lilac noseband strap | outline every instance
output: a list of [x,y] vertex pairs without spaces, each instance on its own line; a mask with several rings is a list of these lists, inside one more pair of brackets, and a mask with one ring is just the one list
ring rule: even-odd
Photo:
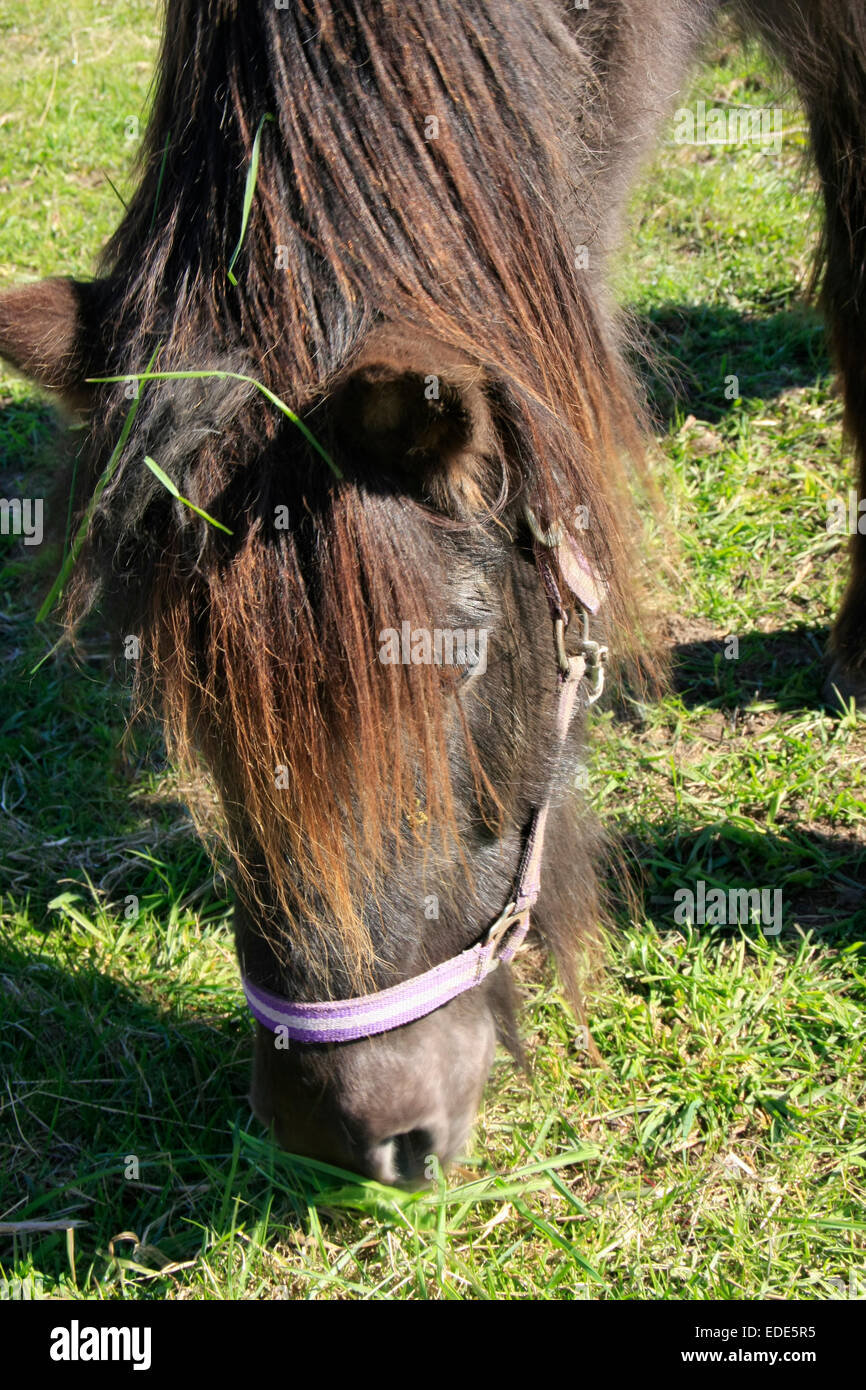
[[[312,1043],[346,1043],[382,1033],[426,1016],[460,994],[481,984],[501,963],[509,963],[524,942],[530,923],[530,913],[540,894],[541,865],[551,797],[533,812],[512,900],[478,943],[452,958],[404,982],[375,993],[347,1000],[306,1003],[291,1002],[244,979],[243,986],[251,1012],[262,1026],[292,1041]],[[577,548],[554,532],[541,532],[532,513],[527,514],[535,541],[535,557],[553,613],[557,644],[559,692],[556,725],[560,748],[565,740],[574,714],[577,693],[589,666],[595,669],[595,685],[588,698],[590,704],[601,694],[606,649],[588,639],[586,610],[596,611],[599,601],[597,584]],[[584,634],[578,655],[567,657],[562,636],[568,621],[549,559],[549,551],[556,551],[560,574],[584,606]]]

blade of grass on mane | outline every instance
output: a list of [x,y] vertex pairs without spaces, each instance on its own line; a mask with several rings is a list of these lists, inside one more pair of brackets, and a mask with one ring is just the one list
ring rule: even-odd
[[[134,399],[125,419],[118,441],[104,470],[97,483],[90,501],[57,577],[36,616],[35,622],[45,621],[62,592],[81,549],[95,509],[101,495],[114,473],[132,428],[141,398],[140,391]],[[157,345],[148,365],[148,371],[156,359],[161,345]],[[122,377],[115,380],[127,381],[133,378]]]
[[227,270],[227,277],[233,286],[237,286],[237,280],[232,270],[240,254],[246,234],[257,179],[262,131],[266,121],[274,122],[273,114],[267,113],[261,118],[255,134],[251,158],[246,180],[240,234]]
[[146,455],[144,461],[148,468],[172,496],[185,505],[210,524],[229,535],[234,534],[231,530],[181,494],[172,480],[151,457]]
[[343,480],[343,474],[331,457],[296,413],[272,391],[255,378],[245,374],[216,369],[177,371],[153,372],[148,370],[139,374],[87,379],[93,384],[105,384],[133,380],[137,381],[203,379],[236,380],[250,384],[258,390],[297,427],[311,445],[328,465],[337,479]]

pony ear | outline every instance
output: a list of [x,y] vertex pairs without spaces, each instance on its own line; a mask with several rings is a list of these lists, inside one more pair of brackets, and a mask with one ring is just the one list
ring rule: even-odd
[[410,342],[390,329],[376,333],[334,392],[328,405],[340,449],[348,459],[375,475],[395,477],[417,487],[439,506],[476,509],[484,506],[482,482],[495,452],[495,435],[482,370],[435,343],[417,336]]
[[83,282],[61,278],[50,278],[0,295],[0,357],[37,384],[59,393],[64,403],[73,410],[88,410],[93,391],[85,382],[97,363],[101,321],[99,310],[105,282]]

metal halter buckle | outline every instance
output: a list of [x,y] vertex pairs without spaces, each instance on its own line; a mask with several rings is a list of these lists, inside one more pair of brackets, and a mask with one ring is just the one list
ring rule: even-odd
[[513,926],[518,925],[525,913],[517,911],[516,903],[510,902],[500,915],[490,927],[485,935],[483,943],[485,947],[498,948]]
[[[582,634],[578,649],[579,654],[585,659],[588,671],[595,673],[594,685],[587,695],[587,706],[594,704],[603,693],[605,680],[605,663],[609,653],[608,647],[595,641],[589,637],[589,614],[582,605],[578,608],[582,621]],[[571,668],[565,645],[566,618],[556,617],[554,625],[557,661],[564,678],[569,676]]]
[[595,678],[593,687],[587,696],[587,706],[594,704],[603,693],[605,681],[605,662],[608,655],[608,647],[588,639],[581,643],[581,654],[585,657],[588,670],[594,670]]
[[[594,673],[594,685],[587,695],[586,703],[587,707],[595,703],[603,693],[605,681],[605,662],[608,656],[608,647],[591,639],[589,633],[589,612],[578,599],[576,610],[581,614],[582,634],[577,653],[585,659],[587,670]],[[554,585],[554,633],[557,663],[562,677],[566,679],[570,678],[572,667],[565,644],[565,633],[570,621],[563,608],[558,592]],[[543,528],[532,508],[527,503],[524,507],[525,520],[536,543],[544,549],[554,551],[562,544],[564,537],[563,525],[558,522],[548,528]]]

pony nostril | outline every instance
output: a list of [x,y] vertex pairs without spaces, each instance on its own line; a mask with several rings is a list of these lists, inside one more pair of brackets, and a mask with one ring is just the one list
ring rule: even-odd
[[431,1131],[426,1129],[416,1129],[393,1135],[377,1144],[371,1154],[373,1176],[380,1181],[392,1184],[401,1183],[416,1183],[433,1176],[433,1168],[428,1166],[432,1156],[436,1156],[437,1142]]
[[[428,1161],[435,1156],[436,1142],[430,1131],[425,1129],[416,1129],[394,1136],[393,1140],[400,1179],[406,1180],[417,1180],[428,1175]],[[432,1167],[429,1176],[433,1176]]]

